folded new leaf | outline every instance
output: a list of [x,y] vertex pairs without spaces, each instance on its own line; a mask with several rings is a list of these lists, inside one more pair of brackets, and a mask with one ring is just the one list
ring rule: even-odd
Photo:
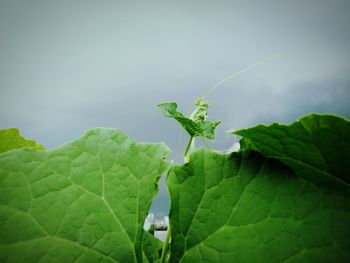
[[215,138],[215,128],[221,123],[218,121],[214,121],[214,122],[203,119],[195,119],[195,120],[186,117],[181,113],[177,111],[177,105],[174,101],[169,103],[162,103],[158,105],[158,106],[165,117],[173,118],[178,121],[181,126],[185,129],[190,136],[194,137],[198,137],[198,136],[206,138],[212,140]]

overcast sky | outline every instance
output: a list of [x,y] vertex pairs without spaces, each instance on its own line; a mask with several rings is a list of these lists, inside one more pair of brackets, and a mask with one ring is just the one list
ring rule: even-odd
[[[209,97],[211,119],[223,121],[218,128],[216,142],[211,145],[216,149],[228,149],[234,142],[234,138],[224,131],[277,121],[288,123],[309,112],[334,113],[350,117],[350,1],[293,0],[289,1],[216,1],[71,1],[0,0],[0,129],[17,126],[26,137],[35,139],[49,150],[78,137],[87,129],[95,127],[112,127],[119,128],[136,140],[153,142],[164,141],[173,151],[171,158],[179,163],[187,139],[185,135],[179,142],[180,127],[173,120],[162,117],[155,105],[161,102],[176,101],[183,112],[188,113],[195,99],[205,94],[213,85],[227,76],[273,54],[279,54],[275,58],[225,83]],[[152,209],[157,212],[166,210],[168,201],[163,187]]]

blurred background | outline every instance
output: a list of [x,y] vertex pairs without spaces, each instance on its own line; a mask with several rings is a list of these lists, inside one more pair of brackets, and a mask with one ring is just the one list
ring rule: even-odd
[[[222,124],[217,129],[216,141],[209,146],[219,150],[230,149],[238,139],[224,132],[230,129],[244,128],[260,123],[282,122],[288,123],[310,112],[339,114],[346,117],[350,117],[350,1],[297,0],[283,1],[233,1],[190,0],[184,1],[104,1],[0,0],[0,129],[17,126],[25,137],[35,139],[49,150],[80,136],[91,127],[112,127],[119,128],[137,141],[158,142],[163,140],[172,150],[171,159],[178,163],[182,163],[182,153],[188,139],[185,133],[180,140],[180,126],[174,121],[162,116],[155,105],[161,102],[177,101],[180,111],[190,114],[191,106],[197,97],[202,96],[215,84],[229,75],[245,68],[266,57],[277,54],[277,56],[226,82],[208,97],[210,105],[209,116],[211,120],[221,120]],[[163,177],[160,192],[150,210],[157,216],[167,215],[169,203]]]

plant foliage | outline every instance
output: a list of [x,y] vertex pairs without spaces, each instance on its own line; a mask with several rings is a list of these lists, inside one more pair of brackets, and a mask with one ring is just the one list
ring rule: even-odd
[[0,228],[0,262],[141,262],[158,255],[158,251],[153,250],[154,245],[159,246],[159,242],[154,237],[146,236],[147,242],[143,242],[144,235],[143,224],[152,201],[158,190],[157,183],[160,177],[168,168],[168,163],[165,159],[169,152],[165,144],[141,144],[133,141],[119,131],[111,129],[95,129],[89,131],[79,139],[50,152],[39,151],[34,148],[26,148],[5,152],[0,155]]
[[31,147],[35,148],[39,150],[44,150],[44,148],[42,145],[38,144],[33,140],[28,140],[23,137],[19,134],[19,130],[15,128],[11,128],[4,130],[0,130],[0,153],[8,151],[14,149],[25,147]]
[[195,103],[196,108],[194,112],[188,117],[186,117],[181,113],[177,111],[177,105],[175,102],[165,103],[159,104],[158,106],[165,117],[174,118],[187,132],[191,137],[203,137],[207,139],[213,140],[215,137],[215,129],[220,123],[220,121],[208,121],[207,118],[208,104],[206,103],[200,98]]
[[[207,149],[198,149],[191,154],[185,164],[170,166],[166,158],[170,150],[163,144],[145,144],[134,142],[120,131],[112,129],[92,129],[80,138],[52,151],[45,151],[34,141],[29,142],[19,135],[17,130],[9,129],[0,132],[0,214],[0,262],[148,262],[159,262],[163,252],[163,261],[176,262],[350,262],[350,174],[350,121],[337,116],[310,114],[289,125],[278,124],[262,125],[233,132],[241,137],[241,151],[226,154]],[[143,229],[143,224],[158,187],[157,182],[164,172],[168,172],[167,183],[171,198],[170,219],[171,236],[169,248],[161,251],[162,243]],[[188,118],[178,112],[176,103],[167,103],[158,105],[164,115],[176,119],[192,137],[214,138],[214,131],[219,122],[206,121],[207,107],[203,101],[198,101],[197,110]]]

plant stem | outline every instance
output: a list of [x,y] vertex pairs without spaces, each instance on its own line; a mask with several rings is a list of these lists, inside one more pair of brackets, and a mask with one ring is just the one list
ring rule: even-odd
[[189,149],[191,145],[193,140],[193,136],[190,136],[189,142],[188,143],[184,152],[184,156],[185,160],[186,160],[188,152]]
[[169,246],[169,242],[171,234],[170,229],[170,224],[167,229],[166,237],[164,242],[161,258],[161,263],[165,263],[166,261],[167,254]]
[[[161,263],[165,263],[166,261],[167,254],[169,246],[169,242],[171,234],[170,225],[169,225],[167,230],[166,237],[164,243],[162,252],[161,257]],[[186,162],[188,152],[194,138],[195,137],[191,136],[190,137],[189,141],[184,152],[184,157]]]

